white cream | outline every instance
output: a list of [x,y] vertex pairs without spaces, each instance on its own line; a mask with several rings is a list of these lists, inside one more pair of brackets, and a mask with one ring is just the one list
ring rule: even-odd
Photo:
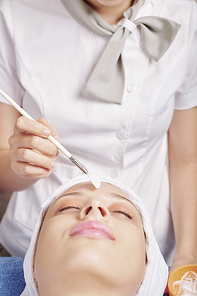
[[180,281],[177,281],[173,283],[173,288],[174,292],[176,295],[185,296],[197,296],[197,275],[196,273],[192,271],[187,271],[183,276]]

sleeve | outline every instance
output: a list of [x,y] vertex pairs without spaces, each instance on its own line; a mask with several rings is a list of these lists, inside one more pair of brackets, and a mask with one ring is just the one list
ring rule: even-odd
[[[2,0],[0,3],[0,88],[12,98],[20,105],[24,94],[24,90],[18,78],[17,73],[17,68],[16,55],[14,45],[13,31],[11,9],[8,0]],[[0,94],[0,102],[8,104],[8,103]]]
[[193,13],[191,20],[190,31],[191,36],[190,41],[187,57],[187,60],[185,78],[183,83],[176,93],[175,98],[175,109],[178,110],[183,110],[192,108],[197,106],[197,6],[196,2],[194,2],[193,11],[192,9]]

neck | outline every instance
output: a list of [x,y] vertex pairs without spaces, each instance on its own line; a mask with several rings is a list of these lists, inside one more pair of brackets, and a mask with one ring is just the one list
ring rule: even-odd
[[130,7],[131,7],[134,2],[133,0],[126,0],[121,2],[120,4],[116,5],[115,4],[110,6],[105,5],[101,4],[96,0],[84,0],[84,2],[85,2],[95,10],[108,24],[113,25],[117,24],[123,17],[123,13]]

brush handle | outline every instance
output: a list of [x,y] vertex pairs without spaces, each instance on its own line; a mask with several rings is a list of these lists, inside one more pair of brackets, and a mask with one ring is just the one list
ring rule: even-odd
[[[9,103],[25,117],[34,121],[36,121],[23,109],[12,99],[4,92],[0,89],[0,93]],[[50,135],[48,138],[60,151],[70,159],[72,156],[56,139]]]
[[29,119],[34,120],[26,111],[23,110],[25,109],[23,109],[12,99],[4,92],[0,89],[0,93],[10,104],[24,116]]

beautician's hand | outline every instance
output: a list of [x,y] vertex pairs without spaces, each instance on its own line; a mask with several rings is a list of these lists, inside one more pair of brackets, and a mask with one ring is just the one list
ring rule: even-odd
[[184,266],[185,265],[197,265],[197,260],[194,258],[182,258],[178,259],[178,257],[175,261],[174,259],[172,266],[171,265],[169,275],[175,270],[180,267]]
[[50,135],[59,140],[55,127],[49,123],[45,118],[41,118],[36,122],[22,116],[17,119],[14,129],[14,134],[9,138],[10,150],[11,167],[14,172],[20,176],[36,180],[48,177],[50,175],[55,164],[55,161],[59,153],[58,150],[53,143],[52,143],[46,138]]

